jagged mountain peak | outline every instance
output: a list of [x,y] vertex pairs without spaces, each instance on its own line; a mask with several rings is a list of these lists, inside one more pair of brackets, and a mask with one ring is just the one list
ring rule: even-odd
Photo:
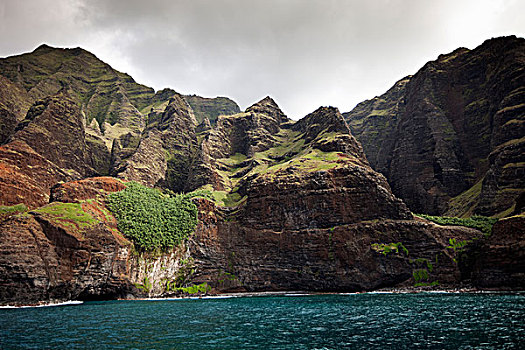
[[49,51],[55,49],[55,48],[51,46],[44,43],[43,43],[33,50],[34,54],[36,52],[44,52]]
[[271,96],[267,96],[265,97],[259,101],[253,104],[252,106],[248,107],[248,109],[253,107],[257,105],[260,106],[265,106],[263,105],[269,106],[276,107],[274,108],[279,108],[279,107],[275,101],[275,100],[270,97]]
[[303,118],[296,123],[293,128],[297,130],[302,130],[313,129],[317,130],[317,133],[323,130],[327,132],[339,132],[345,134],[349,134],[350,130],[344,118],[338,109],[338,108],[330,106],[321,106],[316,110]]
[[273,117],[278,123],[285,122],[288,120],[287,116],[285,115],[275,101],[271,97],[267,96],[266,97],[246,109],[245,112],[248,113],[253,112],[251,113],[264,114]]

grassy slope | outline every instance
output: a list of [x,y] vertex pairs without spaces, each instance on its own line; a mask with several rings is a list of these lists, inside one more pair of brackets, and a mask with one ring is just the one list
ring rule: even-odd
[[203,186],[200,190],[211,191],[212,198],[220,206],[233,207],[242,203],[246,199],[237,193],[240,185],[245,179],[257,176],[263,177],[270,181],[274,179],[280,172],[284,172],[288,169],[292,169],[295,175],[329,169],[343,166],[346,161],[359,161],[352,156],[337,152],[324,152],[314,147],[314,143],[332,139],[337,135],[334,133],[322,132],[314,140],[307,144],[302,134],[287,127],[282,129],[274,136],[275,140],[273,147],[261,152],[257,152],[251,157],[238,153],[226,158],[217,159],[219,173],[227,187],[224,191],[213,191],[211,185]]

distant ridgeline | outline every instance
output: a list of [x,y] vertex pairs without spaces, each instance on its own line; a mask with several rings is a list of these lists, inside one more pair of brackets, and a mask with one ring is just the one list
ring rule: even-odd
[[[489,40],[475,50],[459,49],[424,66],[416,75],[401,80],[384,95],[362,103],[344,116],[334,107],[321,107],[298,121],[291,121],[269,96],[242,111],[232,99],[181,95],[170,89],[156,91],[140,84],[81,49],[60,49],[42,45],[31,53],[0,59],[0,281],[0,304],[32,304],[46,301],[76,299],[84,300],[248,291],[302,290],[313,291],[359,291],[390,287],[423,288],[452,288],[462,285],[480,288],[524,289],[524,188],[525,40],[509,37]],[[423,214],[472,217],[468,219],[442,218]]]

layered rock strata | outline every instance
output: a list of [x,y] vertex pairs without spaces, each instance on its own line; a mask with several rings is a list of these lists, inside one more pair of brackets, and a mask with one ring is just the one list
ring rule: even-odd
[[504,37],[488,40],[474,50],[461,48],[428,63],[414,75],[402,79],[383,95],[361,103],[352,111],[345,114],[353,133],[362,144],[372,167],[386,176],[395,194],[405,201],[412,211],[433,214],[445,214],[454,216],[475,214],[504,216],[511,213],[516,199],[525,189],[524,147],[525,65],[525,39],[513,37]]
[[[478,287],[521,286],[521,220],[513,218],[498,224],[492,237],[484,239],[479,231],[455,226],[441,226],[413,217],[405,203],[394,195],[385,177],[372,169],[364,153],[369,155],[372,165],[383,169],[389,179],[403,160],[415,173],[431,164],[411,151],[438,150],[443,182],[420,178],[425,184],[423,194],[435,194],[435,209],[445,200],[453,207],[443,189],[454,182],[458,191],[463,190],[460,173],[447,166],[464,158],[447,157],[447,138],[436,122],[450,118],[411,87],[432,85],[441,72],[404,79],[388,92],[389,99],[361,104],[359,117],[347,118],[365,146],[354,138],[346,121],[335,107],[322,107],[297,122],[289,120],[269,96],[237,114],[219,115],[237,110],[228,101],[183,96],[169,89],[156,92],[139,84],[80,49],[58,50],[43,45],[31,54],[0,60],[0,89],[26,91],[0,98],[1,133],[0,162],[0,304],[8,304],[174,295],[198,284],[213,292],[295,290],[320,291],[360,291],[388,287],[454,287],[466,279]],[[199,223],[194,234],[173,250],[161,252],[139,252],[118,229],[114,217],[105,204],[106,194],[124,189],[127,179],[174,193],[198,190]],[[511,187],[517,183],[507,171],[520,149],[519,142],[507,142],[504,135],[494,132],[491,139],[496,146],[481,177],[497,181],[496,193],[505,179]],[[452,56],[440,57],[436,65],[472,64],[474,73],[478,68],[467,50],[457,50]],[[386,135],[380,147],[368,125],[390,114],[398,116],[390,122],[397,128],[381,126]],[[457,242],[489,258],[490,265],[473,253],[466,263],[452,242]],[[520,96],[511,81],[502,100],[514,105]],[[409,125],[407,115],[427,118],[427,126],[421,128]],[[519,43],[503,44],[504,40],[491,44],[519,55]],[[469,197],[480,211],[488,194]],[[432,138],[417,144],[415,136],[427,137],[430,125]],[[397,156],[402,149],[410,151],[405,159]],[[509,116],[513,108],[495,114]],[[80,73],[77,63],[90,67]],[[457,72],[457,83],[467,78]],[[382,108],[389,109],[384,114],[372,112]],[[428,104],[407,103],[424,99]],[[108,173],[115,177],[90,177]],[[450,77],[436,80],[444,84]]]

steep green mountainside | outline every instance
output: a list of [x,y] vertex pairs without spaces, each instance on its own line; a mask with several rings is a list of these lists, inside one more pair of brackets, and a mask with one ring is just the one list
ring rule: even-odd
[[[173,296],[177,293],[300,290],[330,292],[366,291],[386,287],[458,287],[469,274],[468,284],[487,285],[486,270],[501,276],[488,286],[523,288],[522,249],[523,216],[517,216],[492,229],[495,238],[489,241],[479,229],[441,225],[413,216],[403,201],[394,195],[386,178],[371,167],[364,151],[376,167],[379,163],[394,184],[449,184],[452,175],[468,170],[473,182],[484,177],[480,196],[470,190],[480,209],[489,185],[496,182],[495,195],[523,188],[513,171],[520,171],[520,141],[522,74],[518,66],[507,67],[506,60],[522,62],[521,41],[494,40],[484,73],[464,49],[427,66],[454,65],[457,59],[473,70],[448,77],[445,68],[402,80],[383,97],[361,104],[354,117],[347,117],[357,134],[363,137],[365,152],[337,107],[321,107],[298,121],[291,121],[269,96],[240,112],[232,100],[184,96],[168,88],[157,92],[136,83],[128,76],[114,70],[83,49],[54,49],[43,45],[32,53],[0,60],[0,305],[70,300],[95,300],[136,297]],[[488,98],[500,101],[489,127],[492,132],[489,138],[460,137],[458,125],[466,129],[475,119],[457,99],[468,91],[477,98],[483,77]],[[452,89],[443,110],[433,105],[445,98],[428,85],[461,83],[459,92]],[[399,170],[425,171],[416,181]],[[465,249],[469,249],[469,266],[457,263]],[[449,121],[446,106],[461,112]],[[486,164],[483,175],[467,167]],[[427,162],[429,154],[437,156],[439,167]],[[440,187],[433,187],[426,195],[439,194]],[[478,150],[471,155],[458,146]],[[424,125],[411,122],[414,114]],[[490,255],[490,265],[480,261]],[[520,261],[508,269],[508,261]],[[385,144],[374,146],[383,136]],[[475,158],[488,157],[485,163]],[[461,167],[466,158],[467,170]],[[485,254],[478,260],[477,251]]]
[[263,179],[270,181],[279,174],[289,172],[300,174],[333,169],[344,166],[348,161],[368,167],[360,146],[350,134],[347,126],[337,109],[322,107],[297,122],[289,120],[270,97],[266,98],[248,108],[245,112],[229,116],[219,116],[216,127],[198,134],[198,138],[202,140],[201,149],[204,154],[203,159],[209,159],[207,165],[212,181],[198,183],[205,189],[220,191],[216,195],[224,199],[227,206],[229,200],[236,198],[240,199],[252,180]]
[[42,45],[30,53],[5,58],[0,60],[0,71],[3,76],[26,90],[32,102],[54,94],[63,89],[68,90],[74,96],[86,115],[89,124],[93,118],[97,120],[101,128],[104,128],[104,123],[114,124],[120,122],[130,127],[141,128],[144,123],[137,110],[147,105],[155,93],[153,89],[137,83],[128,75],[115,70],[92,54],[80,48],[70,49],[58,49]]
[[[220,114],[232,114],[240,111],[236,103],[226,98],[202,98],[198,96],[183,97],[170,88],[155,92],[153,89],[137,83],[129,75],[117,71],[91,53],[80,48],[70,49],[53,48],[46,45],[42,45],[30,53],[0,59],[0,144],[20,138],[20,131],[27,126],[38,115],[42,114],[47,106],[46,99],[67,95],[68,102],[76,105],[74,114],[66,113],[60,117],[82,128],[82,142],[87,144],[87,152],[92,158],[88,166],[92,168],[91,174],[112,175],[116,176],[121,172],[125,172],[127,163],[133,163],[132,156],[139,150],[139,146],[149,137],[151,131],[159,121],[158,116],[171,113],[168,105],[174,100],[178,100],[179,110],[186,110],[183,114],[189,115],[201,122],[207,118],[216,118]],[[29,137],[33,143],[38,143],[39,137]],[[65,149],[71,145],[63,144],[58,147]],[[193,111],[188,101],[195,105],[196,111]],[[162,120],[163,126],[167,125],[167,120]],[[52,134],[58,129],[46,131]],[[163,153],[160,158],[166,158]],[[45,129],[47,125],[40,125]]]
[[193,110],[198,123],[201,124],[207,119],[211,124],[215,124],[217,119],[221,115],[233,115],[241,112],[239,106],[232,100],[226,97],[207,98],[195,95],[186,95],[184,97]]
[[515,201],[525,190],[525,38],[505,37],[488,40],[474,50],[461,48],[428,63],[414,75],[402,79],[383,95],[359,104],[350,112],[344,114],[353,133],[362,144],[370,164],[387,177],[394,193],[404,200],[414,212],[460,216],[469,216],[473,214],[505,216],[514,210]]

